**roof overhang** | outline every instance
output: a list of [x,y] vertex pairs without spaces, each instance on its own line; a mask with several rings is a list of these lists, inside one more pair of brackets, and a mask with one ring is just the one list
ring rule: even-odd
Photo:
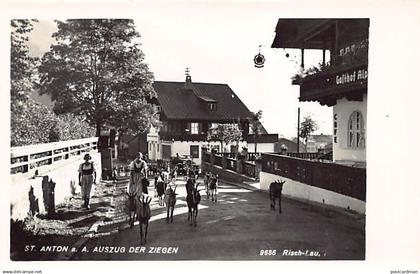
[[324,42],[325,37],[320,35],[329,28],[330,28],[332,23],[333,19],[279,19],[275,31],[276,35],[271,47],[274,48],[287,48],[322,49],[325,47]]
[[337,27],[338,24],[346,29],[352,29],[353,32],[361,32],[363,36],[368,37],[369,18],[329,18],[327,19],[279,19],[275,30],[276,34],[271,47],[274,48],[285,48],[308,49],[326,49],[336,43]]

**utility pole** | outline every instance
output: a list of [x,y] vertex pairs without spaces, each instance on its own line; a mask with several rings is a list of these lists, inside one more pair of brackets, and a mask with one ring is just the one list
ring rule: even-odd
[[300,133],[299,135],[300,129],[300,107],[298,107],[298,114],[297,129],[297,153],[299,153],[299,143],[300,143],[299,139]]

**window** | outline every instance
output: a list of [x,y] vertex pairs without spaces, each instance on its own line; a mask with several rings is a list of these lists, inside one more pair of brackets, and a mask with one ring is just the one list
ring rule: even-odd
[[364,126],[362,114],[358,111],[354,111],[351,115],[349,119],[348,128],[348,147],[355,148],[363,148],[365,147]]
[[162,158],[165,159],[170,159],[171,157],[171,146],[169,145],[163,145],[162,143]]
[[215,103],[208,103],[209,110],[211,111],[215,111],[217,108],[217,104]]
[[190,146],[190,156],[193,158],[199,158],[199,146],[195,145],[191,145],[193,146]]
[[157,112],[161,112],[162,111],[162,107],[160,105],[156,105],[156,110]]
[[334,143],[337,143],[338,142],[337,138],[338,122],[337,123],[338,118],[338,114],[334,114]]
[[191,126],[191,134],[199,134],[199,123],[192,123],[190,124]]

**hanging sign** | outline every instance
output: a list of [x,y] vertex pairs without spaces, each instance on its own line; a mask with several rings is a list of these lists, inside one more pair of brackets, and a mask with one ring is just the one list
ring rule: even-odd
[[258,53],[254,58],[254,61],[255,67],[260,68],[264,67],[265,58],[262,54]]
[[335,77],[336,83],[336,85],[340,85],[350,83],[362,81],[366,80],[368,78],[368,74],[367,67],[366,68],[362,68],[354,70],[352,70],[337,74]]

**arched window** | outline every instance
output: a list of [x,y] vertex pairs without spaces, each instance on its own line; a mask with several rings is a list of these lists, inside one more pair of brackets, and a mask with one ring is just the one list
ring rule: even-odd
[[364,125],[363,117],[360,111],[354,111],[350,116],[348,126],[348,147],[355,148],[364,148],[365,146]]

